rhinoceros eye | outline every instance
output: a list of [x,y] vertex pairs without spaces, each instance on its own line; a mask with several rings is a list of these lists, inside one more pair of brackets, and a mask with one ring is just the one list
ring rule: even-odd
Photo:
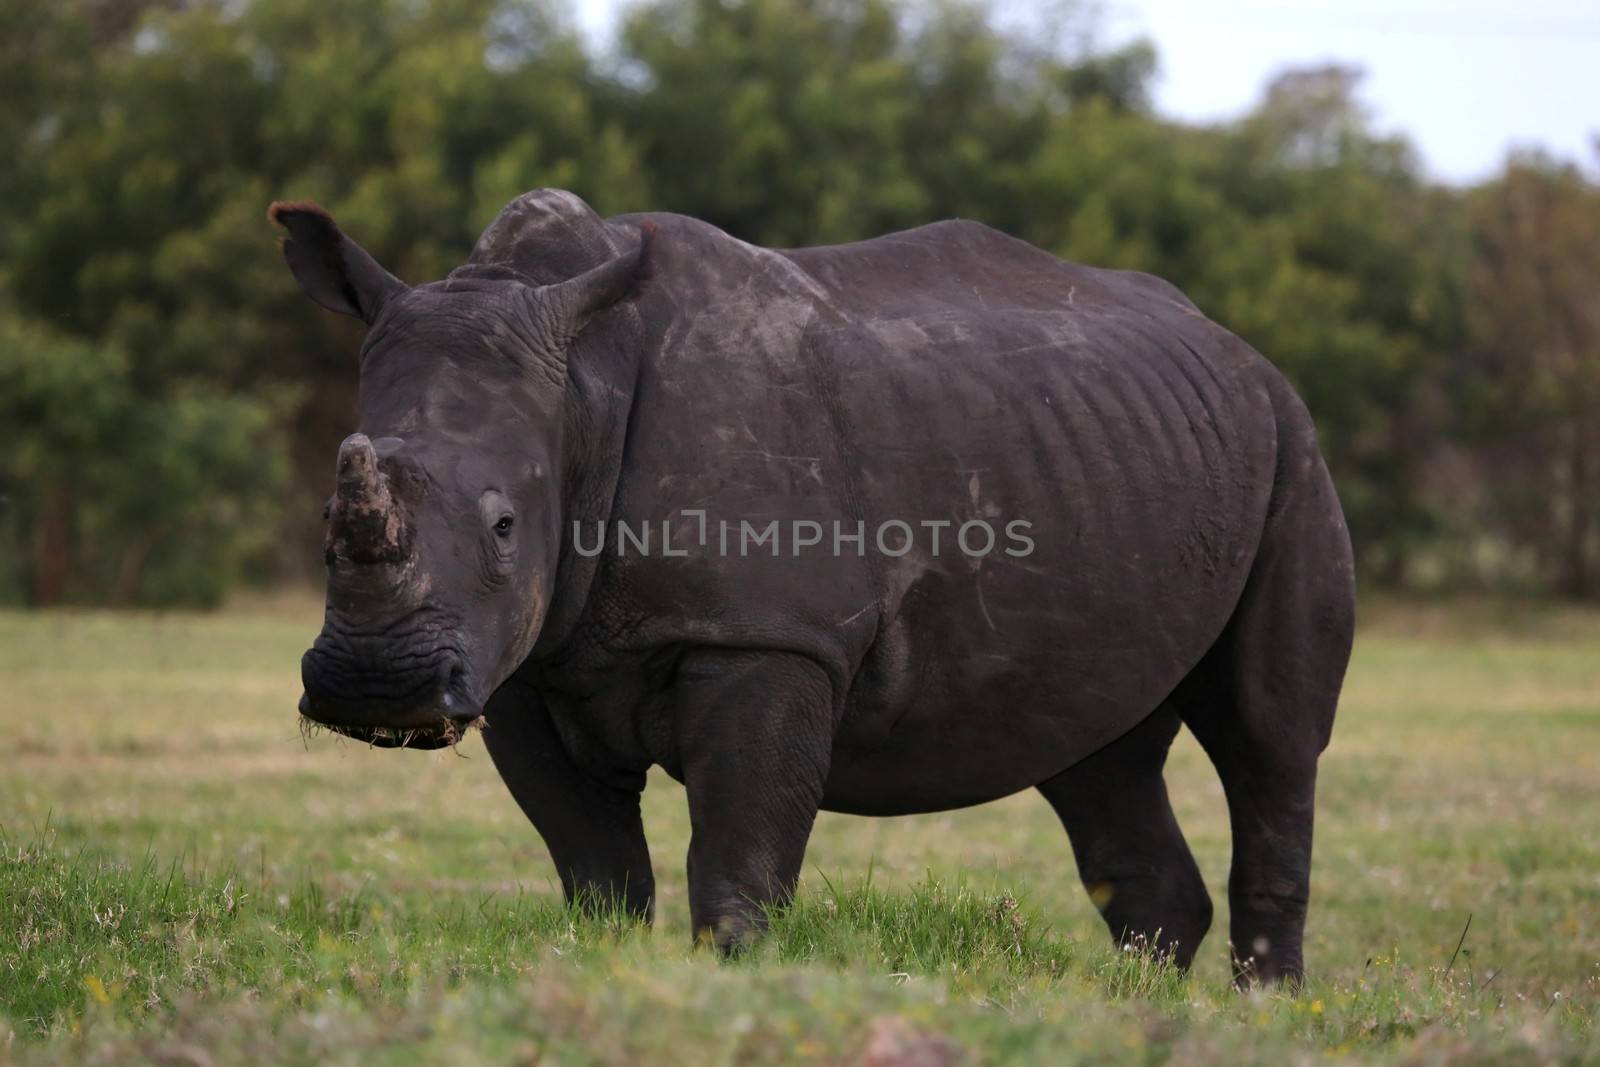
[[513,526],[513,517],[509,515],[502,516],[495,524],[493,528],[497,535],[501,537],[505,537],[509,535]]

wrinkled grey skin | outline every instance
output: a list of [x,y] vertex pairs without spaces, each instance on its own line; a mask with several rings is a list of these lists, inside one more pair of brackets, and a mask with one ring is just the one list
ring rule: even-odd
[[[360,738],[383,726],[416,729],[411,745],[437,745],[482,708],[491,758],[549,847],[570,898],[613,898],[648,916],[654,887],[638,806],[647,768],[657,764],[685,784],[693,826],[688,873],[694,929],[729,950],[760,930],[763,906],[791,895],[818,809],[878,815],[954,809],[1036,786],[1062,817],[1084,881],[1117,938],[1146,941],[1187,966],[1210,923],[1212,905],[1168,804],[1161,768],[1180,722],[1192,729],[1218,769],[1232,816],[1231,939],[1240,979],[1298,977],[1308,890],[1316,761],[1328,739],[1354,628],[1351,547],[1306,409],[1267,362],[1157,278],[1072,265],[974,222],[945,222],[853,245],[785,251],[754,248],[694,219],[666,214],[601,219],[573,194],[544,190],[517,199],[485,232],[467,264],[440,282],[406,288],[310,205],[275,205],[290,265],[313,299],[369,322],[361,366],[360,432],[343,447],[328,540],[329,594],[325,629],[304,663],[307,715]],[[807,519],[824,524],[1026,519],[1031,555],[986,554],[933,553],[925,532],[903,558],[851,546],[725,556],[695,546],[699,524],[683,508],[732,522]],[[575,552],[574,519],[593,545],[597,520],[671,525],[684,556]]]

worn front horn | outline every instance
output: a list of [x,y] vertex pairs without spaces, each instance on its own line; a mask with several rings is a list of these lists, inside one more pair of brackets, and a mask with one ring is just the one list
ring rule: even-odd
[[337,488],[330,515],[329,563],[344,561],[358,564],[399,563],[410,553],[410,532],[400,506],[390,492],[387,477],[380,471],[377,453],[367,435],[356,433],[347,438],[340,447],[337,471]]

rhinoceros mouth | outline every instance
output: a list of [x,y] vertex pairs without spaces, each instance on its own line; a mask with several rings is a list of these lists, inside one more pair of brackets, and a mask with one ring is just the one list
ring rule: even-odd
[[329,671],[316,645],[302,660],[306,686],[298,705],[303,735],[325,731],[379,748],[435,749],[456,745],[483,722],[482,706],[469,690],[464,670],[455,656],[435,655],[405,680],[422,682],[409,693],[396,693],[395,679],[378,672]]
[[486,724],[482,714],[467,721],[441,717],[436,724],[405,728],[377,726],[348,725],[322,722],[303,714],[299,717],[302,737],[308,739],[317,734],[325,732],[358,741],[376,748],[406,748],[420,750],[432,750],[457,746],[470,732],[483,728]]

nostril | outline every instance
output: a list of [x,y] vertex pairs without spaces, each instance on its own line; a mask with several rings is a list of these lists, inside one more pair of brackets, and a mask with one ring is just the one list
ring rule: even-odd
[[441,702],[447,714],[453,717],[461,717],[476,718],[477,712],[473,707],[466,683],[466,671],[464,665],[458,662],[451,665],[442,691]]
[[301,667],[302,684],[308,695],[319,688],[319,676],[318,661],[314,651],[308,651],[302,656]]
[[332,700],[346,688],[345,682],[346,676],[340,669],[340,665],[325,648],[323,638],[319,637],[317,642],[303,654],[301,661],[301,679],[304,692],[312,703],[322,703]]

